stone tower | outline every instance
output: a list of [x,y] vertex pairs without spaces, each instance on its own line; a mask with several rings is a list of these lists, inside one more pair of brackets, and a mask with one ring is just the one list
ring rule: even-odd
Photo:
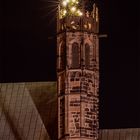
[[99,126],[98,117],[98,106],[99,98],[98,100],[99,80],[99,56],[98,31],[99,25],[98,8],[95,3],[92,3],[92,0],[60,0],[60,3],[58,7],[57,32],[57,67],[58,99],[58,140],[98,140],[98,130]]

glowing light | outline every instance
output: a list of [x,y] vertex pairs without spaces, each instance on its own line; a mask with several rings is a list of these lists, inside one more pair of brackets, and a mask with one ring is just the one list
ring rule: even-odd
[[96,8],[96,22],[100,21],[99,20],[98,9],[98,7],[96,7]]
[[79,16],[82,16],[84,14],[81,12],[80,11]]
[[67,5],[67,1],[63,1],[62,4],[65,8]]
[[76,7],[73,6],[71,9],[71,12],[75,12],[76,11]]
[[63,12],[63,15],[66,15],[67,11],[65,9]]
[[77,2],[75,1],[77,0],[72,0],[73,3]]
[[79,10],[77,10],[77,12],[78,16],[82,16],[84,14]]
[[62,1],[60,9],[61,11],[61,16],[62,18],[66,16],[82,16],[83,14],[79,8],[79,4],[78,6],[79,0],[62,0],[61,3]]
[[76,5],[77,4],[80,2],[76,1]]

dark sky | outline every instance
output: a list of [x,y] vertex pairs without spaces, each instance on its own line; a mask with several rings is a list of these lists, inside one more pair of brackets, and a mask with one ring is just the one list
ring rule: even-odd
[[[139,39],[140,27],[138,23],[138,8],[132,1],[112,0],[99,0],[100,16],[100,33],[107,33],[109,38],[100,39],[100,128],[112,128],[135,127],[140,127],[140,113],[139,109],[140,105],[139,97],[140,91],[139,89],[140,85],[140,76],[139,72],[140,70],[139,66],[140,62],[138,48],[140,45]],[[0,78],[1,82],[13,82],[36,81],[56,81],[56,25],[55,12],[52,12],[52,4],[47,2],[49,0],[4,0],[2,4],[2,16],[0,26],[0,62]]]

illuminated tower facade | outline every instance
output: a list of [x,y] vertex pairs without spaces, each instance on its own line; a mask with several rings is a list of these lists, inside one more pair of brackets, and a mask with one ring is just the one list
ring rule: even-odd
[[58,99],[58,140],[98,140],[98,130],[99,126],[98,115],[98,106],[99,98],[98,100],[99,80],[99,45],[98,40],[99,42],[98,35],[99,25],[98,8],[95,3],[92,3],[92,0],[60,0],[60,3],[58,7],[57,33],[57,67]]

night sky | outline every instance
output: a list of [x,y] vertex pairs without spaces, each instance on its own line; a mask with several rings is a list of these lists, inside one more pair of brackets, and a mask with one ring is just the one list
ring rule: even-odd
[[[138,51],[138,47],[140,44],[139,40],[140,27],[138,23],[138,8],[132,1],[114,0],[100,0],[98,3],[100,11],[100,34],[105,33],[109,37],[100,39],[100,128],[117,128],[140,127],[140,90],[139,91],[140,83],[140,61]],[[2,16],[0,20],[0,82],[14,82],[37,81],[56,81],[56,20],[55,11],[51,11],[57,6],[54,6],[46,0],[5,0],[0,5],[2,5],[1,12]]]

